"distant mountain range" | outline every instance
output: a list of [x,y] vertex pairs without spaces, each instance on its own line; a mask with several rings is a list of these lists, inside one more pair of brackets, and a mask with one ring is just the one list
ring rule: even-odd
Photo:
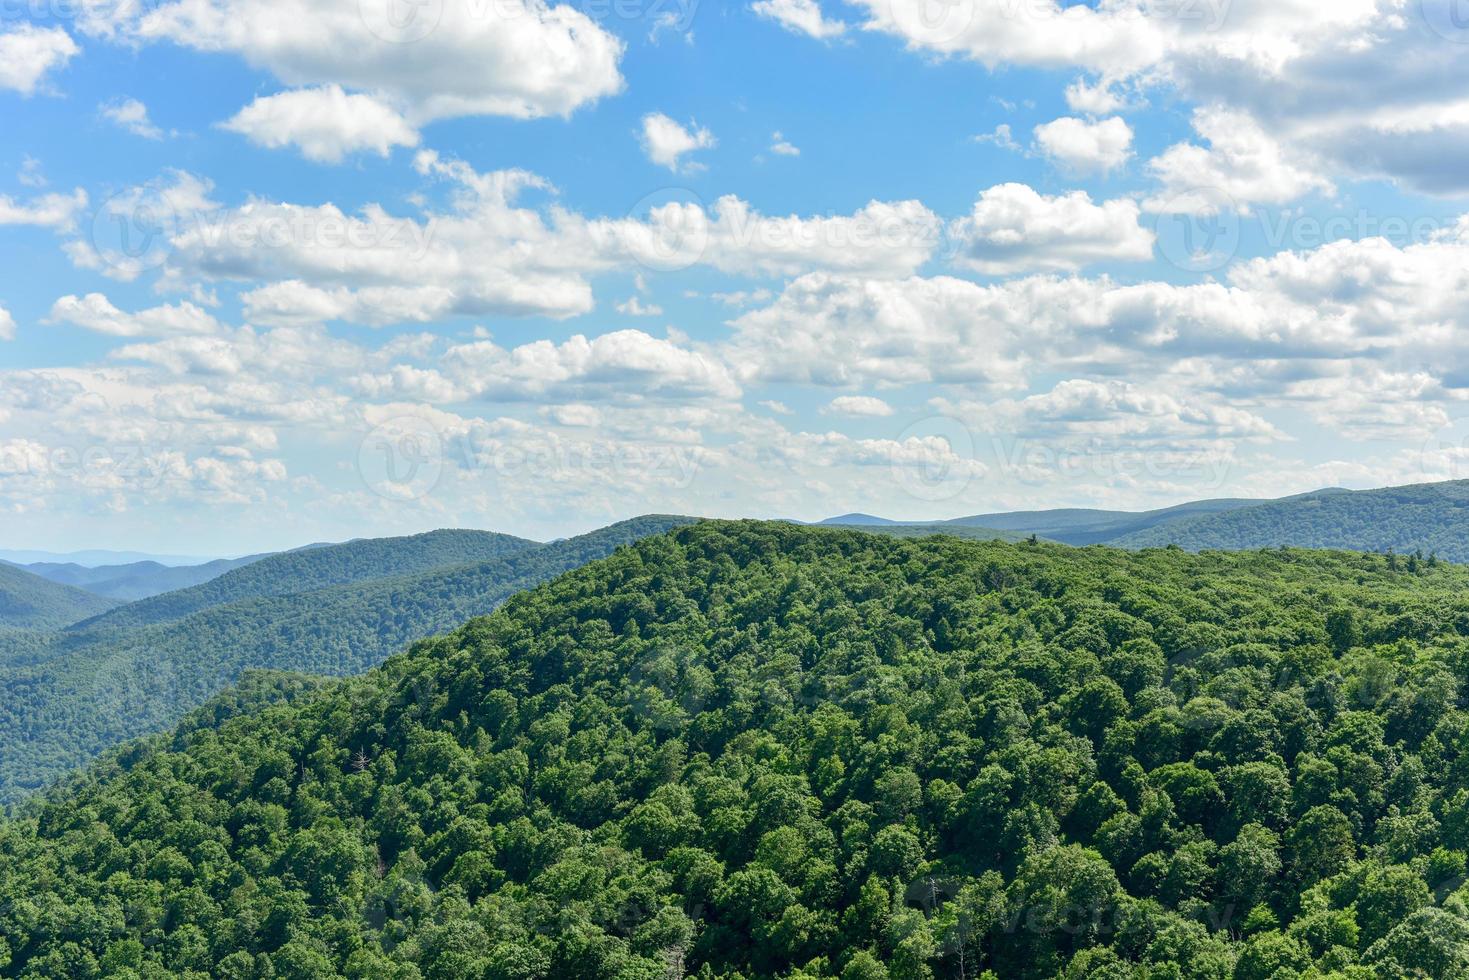
[[940,522],[902,522],[865,514],[850,514],[820,522],[825,526],[848,526],[880,531],[921,528],[931,533],[954,533],[962,527],[970,537],[977,528],[987,535],[1030,535],[1074,546],[1101,544],[1132,549],[1173,545],[1189,550],[1240,550],[1283,546],[1368,551],[1425,552],[1456,562],[1469,562],[1469,480],[1360,491],[1332,488],[1274,500],[1210,499],[1144,512],[1073,509],[983,514]]
[[217,559],[209,557],[171,555],[129,551],[118,551],[95,549],[71,552],[54,552],[42,550],[30,550],[0,549],[0,562],[23,565],[38,563],[61,564],[75,564],[90,568],[152,562],[171,567],[204,564]]
[[22,566],[25,570],[53,582],[80,588],[104,597],[130,602],[208,582],[232,570],[262,559],[264,554],[237,559],[221,559],[197,565],[171,566],[152,561],[90,567],[75,563],[38,562]]

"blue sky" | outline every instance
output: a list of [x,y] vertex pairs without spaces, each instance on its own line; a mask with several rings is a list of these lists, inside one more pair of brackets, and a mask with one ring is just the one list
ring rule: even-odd
[[1462,330],[1469,317],[1469,29],[1451,0],[1346,0],[1327,9],[1296,0],[1124,0],[1057,7],[1049,0],[772,0],[724,3],[383,0],[28,0],[3,6],[0,36],[0,492],[6,546],[240,553],[316,540],[467,525],[554,536],[649,511],[815,518],[857,509],[917,520],[1038,506],[1152,507],[1190,499],[1469,477]]

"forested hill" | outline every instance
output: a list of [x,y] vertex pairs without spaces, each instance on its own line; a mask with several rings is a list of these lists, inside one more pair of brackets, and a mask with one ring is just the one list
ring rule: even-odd
[[95,629],[51,635],[0,636],[0,751],[0,803],[12,803],[122,741],[166,729],[188,711],[255,668],[343,676],[361,673],[413,641],[449,630],[471,618],[489,613],[517,591],[530,588],[644,537],[690,522],[688,518],[651,516],[623,522],[579,537],[514,551],[490,561],[216,606],[175,621],[128,629]]
[[1307,548],[1343,548],[1355,550],[1437,553],[1440,557],[1459,562],[1469,562],[1469,480],[1364,491],[1342,491],[1287,500],[1167,524],[1116,539],[1113,543],[1122,547],[1151,547],[1174,544],[1189,550],[1262,548],[1284,545]]
[[442,530],[410,537],[369,539],[280,553],[236,569],[202,584],[133,603],[78,625],[77,629],[134,627],[175,620],[207,608],[242,600],[297,593],[339,585],[489,560],[533,546],[537,542],[502,534],[469,530]]
[[265,554],[236,559],[223,559],[196,565],[166,566],[155,561],[146,561],[117,565],[88,567],[73,563],[37,563],[24,566],[27,571],[47,579],[125,602],[130,602],[208,582],[233,569],[261,560]]
[[117,602],[72,587],[51,582],[15,566],[0,562],[0,629],[43,630],[61,628],[80,619],[96,615],[115,606]]
[[1469,569],[1365,554],[1142,552],[890,537],[783,525],[704,523],[641,543],[508,602],[497,614],[415,648],[366,676],[277,701],[224,722],[125,749],[0,832],[0,933],[10,975],[373,978],[951,977],[1224,980],[1354,980],[1469,976],[1469,915],[1463,887],[1469,835],[1469,732],[1460,688],[1469,673]]

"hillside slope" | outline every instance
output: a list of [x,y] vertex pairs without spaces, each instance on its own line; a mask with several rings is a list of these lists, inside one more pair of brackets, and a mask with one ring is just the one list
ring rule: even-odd
[[780,525],[702,524],[650,540],[511,600],[500,612],[394,658],[368,676],[119,752],[0,831],[0,934],[11,974],[351,978],[976,977],[1218,980],[1456,978],[1469,974],[1469,910],[1462,899],[1469,823],[1469,756],[1458,684],[1469,671],[1469,569],[1425,564],[1412,574],[1376,555],[1283,552],[1199,555],[887,537]]
[[199,585],[136,602],[77,625],[76,629],[112,629],[150,625],[182,618],[201,610],[237,601],[298,593],[332,586],[489,560],[533,546],[537,543],[507,535],[468,530],[443,530],[408,537],[359,540],[336,545],[320,546],[272,555]]
[[449,630],[473,617],[488,614],[510,596],[612,552],[619,547],[688,522],[684,517],[645,517],[552,544],[517,550],[490,561],[215,606],[178,620],[141,628],[71,631],[57,635],[0,637],[0,747],[0,803],[11,803],[115,744],[171,726],[187,711],[233,683],[248,669],[266,669],[343,677],[361,673],[413,641]]
[[1111,543],[1128,548],[1158,547],[1174,544],[1191,551],[1211,549],[1249,549],[1281,546],[1405,552],[1420,551],[1458,562],[1469,562],[1469,480],[1354,492],[1342,491],[1280,501],[1226,513],[1202,516],[1121,537]]
[[118,602],[72,587],[52,582],[12,565],[0,563],[0,629],[38,630],[59,629],[78,620],[94,616],[115,606]]
[[35,563],[24,566],[25,570],[51,581],[68,585],[123,602],[131,602],[205,583],[236,568],[261,560],[266,554],[236,559],[222,559],[198,565],[184,566],[167,566],[154,561],[92,567],[71,563]]

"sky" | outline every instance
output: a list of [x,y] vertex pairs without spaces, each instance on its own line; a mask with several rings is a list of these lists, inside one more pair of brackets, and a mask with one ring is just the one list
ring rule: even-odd
[[1469,0],[727,0],[0,0],[0,544],[57,551],[103,548],[223,555],[457,525],[551,538],[647,512],[818,519],[855,510],[915,521],[1042,507],[1152,508],[1204,497],[1271,497],[1329,486],[1367,488],[1469,476]]

